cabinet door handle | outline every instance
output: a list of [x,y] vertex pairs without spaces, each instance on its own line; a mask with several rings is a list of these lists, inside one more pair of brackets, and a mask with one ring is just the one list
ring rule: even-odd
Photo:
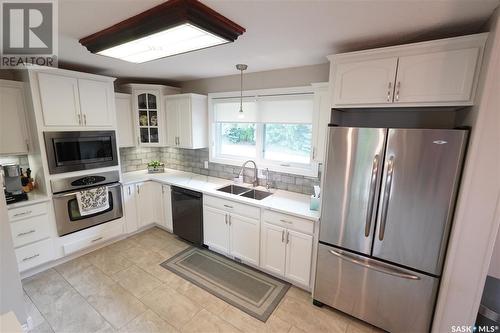
[[20,213],[14,214],[14,217],[22,216],[25,215],[30,214],[33,212],[30,210],[26,211]]
[[388,84],[387,99],[388,103],[390,100],[391,92],[392,82],[389,82]]
[[131,189],[129,185],[128,187],[128,194],[130,197],[131,193]]
[[227,226],[228,222],[228,216],[229,215],[225,214],[225,223]]
[[401,84],[399,80],[397,83],[396,97],[396,101],[399,101],[400,90]]
[[38,254],[31,255],[33,256],[26,257],[22,259],[23,262],[33,259],[39,256],[41,254],[36,253]]
[[139,146],[140,142],[140,138],[141,137],[137,136],[137,143]]
[[137,194],[140,194],[140,185],[137,185]]
[[286,242],[288,245],[289,241],[289,233],[287,230],[286,235]]
[[17,234],[18,237],[30,234],[35,232],[36,230],[33,229],[25,232],[22,232]]
[[233,206],[228,205],[224,204],[224,207],[228,208],[233,209]]
[[284,238],[285,230],[282,230],[282,234],[281,237],[282,235],[281,239],[282,243],[284,242]]
[[87,125],[86,118],[86,114],[83,114],[84,123],[85,127]]
[[281,222],[289,224],[293,224],[293,222],[292,221],[288,221],[283,219],[280,219]]
[[316,150],[315,146],[314,148],[313,146],[312,153],[312,159],[315,160]]
[[26,141],[26,148],[29,153],[30,150],[29,142],[27,139]]
[[93,243],[103,239],[102,235],[101,237],[99,237],[95,239],[94,238],[91,242]]
[[76,115],[78,116],[78,119],[79,125],[82,125],[81,114]]
[[229,226],[231,226],[231,216],[232,215],[228,214],[229,222]]

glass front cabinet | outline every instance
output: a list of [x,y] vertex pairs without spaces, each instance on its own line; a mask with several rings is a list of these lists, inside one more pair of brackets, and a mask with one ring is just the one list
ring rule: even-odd
[[167,126],[166,122],[165,111],[162,105],[162,96],[166,95],[179,93],[179,88],[161,85],[145,84],[126,84],[124,86],[127,91],[132,94],[132,118],[135,128],[137,146],[147,146],[151,147],[165,145],[166,141],[166,130]]
[[161,97],[153,92],[142,92],[136,95],[137,111],[135,120],[139,130],[138,140],[139,138],[139,144],[156,144],[160,143],[159,126],[159,119],[160,115],[159,108],[161,104],[159,100]]

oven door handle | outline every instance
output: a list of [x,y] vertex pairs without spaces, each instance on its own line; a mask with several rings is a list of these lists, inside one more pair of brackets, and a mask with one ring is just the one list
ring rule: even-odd
[[[69,196],[73,196],[80,191],[73,191],[75,192],[66,193],[56,194],[51,197],[55,198],[60,198]],[[116,187],[122,185],[119,183],[115,183],[117,184],[109,185],[101,185],[103,186],[107,186],[108,188],[108,189]],[[95,187],[99,187],[101,186],[97,186]]]

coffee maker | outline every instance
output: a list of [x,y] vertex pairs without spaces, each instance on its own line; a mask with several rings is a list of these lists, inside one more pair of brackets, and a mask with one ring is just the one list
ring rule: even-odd
[[21,179],[21,173],[20,168],[18,164],[9,164],[3,165],[4,181],[4,190],[6,199],[8,204],[28,199],[27,194],[23,190]]

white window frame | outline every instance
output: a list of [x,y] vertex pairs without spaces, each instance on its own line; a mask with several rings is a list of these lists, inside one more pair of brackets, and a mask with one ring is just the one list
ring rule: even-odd
[[[256,162],[258,169],[268,169],[272,171],[314,177],[318,177],[319,163],[314,160],[313,151],[317,128],[316,123],[318,109],[315,105],[313,109],[313,119],[312,124],[310,162],[309,164],[290,163],[286,165],[277,161],[263,160],[261,157],[263,149],[263,123],[256,123],[256,158],[250,158],[226,155],[216,156],[216,141],[221,138],[216,137],[216,128],[215,117],[213,107],[213,100],[223,98],[240,98],[240,91],[230,91],[232,92],[208,93],[209,133],[209,161],[213,163],[217,163],[237,166],[241,166],[244,161],[248,159],[252,159]],[[243,97],[249,98],[262,96],[277,95],[308,94],[314,94],[314,87],[310,86],[298,87],[269,89],[251,90],[243,91]]]

